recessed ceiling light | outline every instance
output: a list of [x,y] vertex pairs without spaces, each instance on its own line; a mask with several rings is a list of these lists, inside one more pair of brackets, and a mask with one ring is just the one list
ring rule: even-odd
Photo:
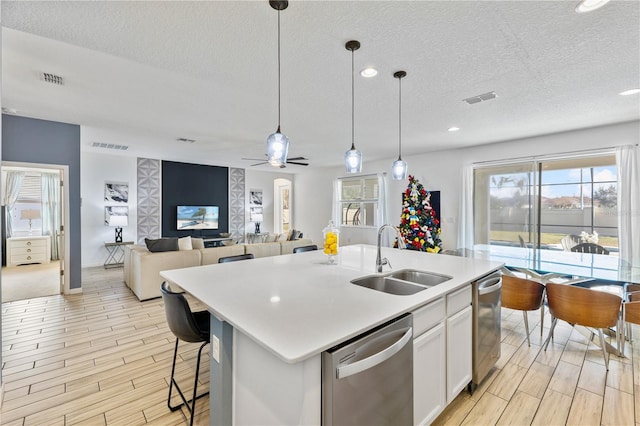
[[361,76],[368,78],[370,78],[376,76],[378,72],[375,68],[369,67],[367,68],[365,68],[360,72]]
[[627,96],[640,93],[640,88],[634,88],[636,89],[632,89],[621,92],[619,95],[626,96]]
[[584,13],[593,11],[603,6],[611,0],[583,0],[576,6],[575,11],[578,13]]
[[460,128],[458,127],[453,126],[453,127],[448,128],[447,130],[450,132],[455,132],[460,130]]

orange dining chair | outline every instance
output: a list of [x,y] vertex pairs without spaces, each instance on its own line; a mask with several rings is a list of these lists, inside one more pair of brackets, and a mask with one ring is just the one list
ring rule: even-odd
[[[517,310],[521,310],[523,313],[527,342],[530,348],[530,341],[527,311],[533,311],[543,308],[545,286],[538,282],[527,279],[509,275],[503,275],[502,280],[502,290],[501,299],[502,307]],[[543,325],[542,319],[541,321],[541,329]]]
[[599,337],[607,371],[609,360],[606,349],[606,345],[602,329],[616,326],[616,338],[619,345],[621,297],[610,293],[566,284],[549,283],[545,286],[550,313],[553,318],[550,331],[544,345],[545,352],[558,320],[562,320],[572,325],[580,325],[598,330]]
[[631,342],[633,339],[633,334],[630,322],[631,323],[640,324],[640,284],[632,283],[626,283],[624,287],[623,314],[622,315],[623,319],[624,334],[621,338],[621,353],[624,353],[625,340],[629,340]]

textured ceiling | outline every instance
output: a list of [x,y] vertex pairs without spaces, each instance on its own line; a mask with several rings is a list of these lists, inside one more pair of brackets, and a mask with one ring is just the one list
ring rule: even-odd
[[[640,96],[618,96],[622,90],[640,87],[640,1],[613,1],[595,12],[577,15],[574,1],[292,1],[281,14],[282,54],[282,130],[291,140],[290,156],[307,156],[313,166],[339,165],[351,142],[351,53],[344,48],[344,42],[356,38],[363,45],[355,54],[356,71],[370,65],[380,70],[376,78],[355,77],[355,142],[366,160],[397,158],[398,132],[398,84],[391,74],[400,69],[408,71],[403,83],[402,138],[403,155],[481,144],[640,119]],[[18,115],[81,124],[83,151],[108,152],[90,147],[92,141],[130,145],[126,154],[245,167],[252,163],[240,157],[262,158],[266,138],[277,126],[277,13],[264,1],[134,1],[2,1],[2,106],[18,110]],[[499,98],[469,106],[462,99],[494,90]],[[65,86],[50,85],[39,79],[42,71],[64,76]],[[194,144],[178,143],[180,137],[197,140]],[[458,133],[446,132],[453,125],[462,128]],[[285,171],[300,172],[300,166],[289,166]]]

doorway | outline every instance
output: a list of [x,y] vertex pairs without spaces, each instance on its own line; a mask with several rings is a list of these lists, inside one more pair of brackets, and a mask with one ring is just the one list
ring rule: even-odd
[[68,227],[68,197],[64,183],[68,175],[68,166],[10,162],[2,162],[2,214],[1,221],[3,250],[2,267],[2,303],[69,292],[64,272],[68,268],[67,237],[65,231]]
[[274,232],[278,234],[286,234],[291,230],[292,218],[292,185],[291,180],[280,178],[274,180]]

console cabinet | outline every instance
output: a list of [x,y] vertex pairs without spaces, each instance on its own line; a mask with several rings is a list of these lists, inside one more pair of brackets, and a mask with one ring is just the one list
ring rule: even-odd
[[50,236],[29,236],[27,237],[15,237],[7,238],[6,245],[6,250],[7,266],[12,267],[25,264],[40,263],[49,263],[51,258]]

